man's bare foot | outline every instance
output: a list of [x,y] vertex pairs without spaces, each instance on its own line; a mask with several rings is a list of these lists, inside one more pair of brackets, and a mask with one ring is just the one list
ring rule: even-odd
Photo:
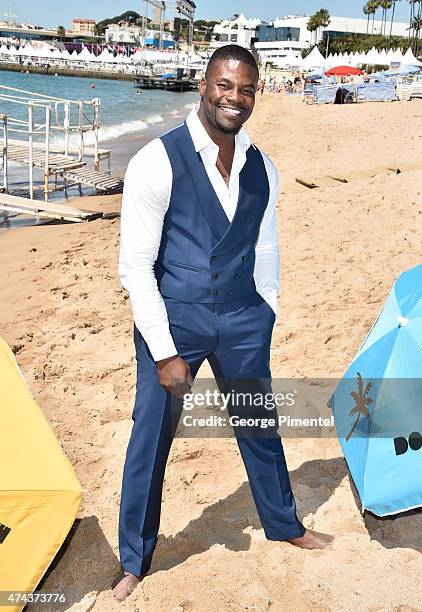
[[334,536],[314,531],[307,529],[303,536],[289,539],[290,540],[286,540],[293,545],[301,548],[310,550],[319,549],[323,549],[329,545],[334,540]]
[[124,601],[136,588],[144,577],[144,574],[139,577],[127,572],[122,571],[113,582],[112,587],[114,597],[120,602]]

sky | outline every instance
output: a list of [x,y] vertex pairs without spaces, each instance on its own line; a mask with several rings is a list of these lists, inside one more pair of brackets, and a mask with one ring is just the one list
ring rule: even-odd
[[[248,17],[258,17],[262,20],[269,21],[282,16],[290,14],[302,15],[311,14],[322,8],[328,9],[331,15],[350,17],[363,17],[362,8],[366,0],[262,0],[258,2],[251,0],[195,0],[197,7],[195,15],[195,19],[227,19],[234,13],[243,13]],[[68,3],[61,0],[14,0],[15,10],[18,22],[32,23],[38,25],[53,27],[60,25],[71,29],[73,18],[91,18],[97,21],[118,15],[128,10],[133,10],[141,14],[143,4],[142,0],[72,0]],[[409,7],[407,0],[397,2],[396,9],[397,21],[408,21]],[[0,19],[4,19],[4,15],[8,9],[8,0],[0,0]],[[174,16],[174,12],[168,11],[168,17]]]

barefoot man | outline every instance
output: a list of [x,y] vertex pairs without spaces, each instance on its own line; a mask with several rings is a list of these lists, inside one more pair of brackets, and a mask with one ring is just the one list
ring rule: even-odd
[[[278,192],[277,172],[271,160],[252,144],[243,126],[253,111],[258,81],[258,69],[252,54],[238,45],[227,45],[214,52],[199,87],[200,102],[183,124],[146,145],[131,159],[126,173],[121,223],[120,277],[130,296],[135,322],[134,336],[137,362],[137,386],[132,429],[124,466],[119,523],[120,572],[113,584],[114,595],[120,602],[130,594],[149,570],[159,530],[162,489],[166,463],[175,429],[171,414],[172,408],[189,390],[200,365],[207,359],[217,380],[255,379],[270,380],[270,347],[277,306],[279,262],[275,210]],[[236,434],[259,517],[267,538],[309,549],[323,549],[333,537],[306,529],[298,519],[280,437],[241,437]]]

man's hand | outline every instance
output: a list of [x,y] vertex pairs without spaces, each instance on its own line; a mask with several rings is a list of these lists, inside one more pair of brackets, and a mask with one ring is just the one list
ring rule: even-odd
[[171,357],[157,361],[156,365],[159,377],[160,384],[170,393],[174,396],[180,399],[183,399],[184,394],[189,392],[193,381],[190,370],[190,368],[186,361],[178,355],[175,355]]

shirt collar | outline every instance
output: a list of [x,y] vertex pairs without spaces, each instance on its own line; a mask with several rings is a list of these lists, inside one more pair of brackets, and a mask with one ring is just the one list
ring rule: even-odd
[[[198,116],[199,104],[196,104],[192,109],[186,120],[186,123],[193,141],[196,152],[200,152],[208,147],[214,148],[218,147],[209,136]],[[235,136],[235,145],[236,147],[240,146],[242,150],[246,151],[250,147],[252,143],[245,129],[242,127]]]

